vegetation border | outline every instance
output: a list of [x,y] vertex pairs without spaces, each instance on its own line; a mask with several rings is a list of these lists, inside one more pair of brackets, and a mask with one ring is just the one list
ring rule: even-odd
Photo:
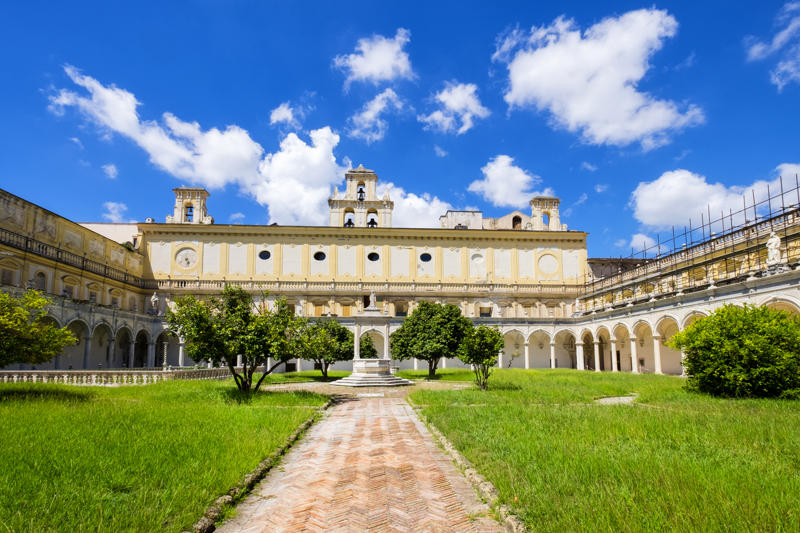
[[471,464],[422,412],[422,407],[414,403],[409,395],[406,400],[425,424],[428,429],[440,445],[463,474],[474,489],[497,515],[499,521],[506,531],[513,533],[524,533],[528,530],[525,525],[511,510],[508,506],[499,504],[499,493],[492,483],[479,473]]
[[302,436],[310,426],[314,424],[329,407],[339,400],[332,396],[307,419],[286,439],[285,443],[260,462],[254,470],[244,476],[240,481],[207,507],[202,517],[192,525],[191,531],[187,530],[182,533],[212,533],[216,528],[217,524],[223,517],[226,510],[234,508],[273,468],[279,464],[282,458]]

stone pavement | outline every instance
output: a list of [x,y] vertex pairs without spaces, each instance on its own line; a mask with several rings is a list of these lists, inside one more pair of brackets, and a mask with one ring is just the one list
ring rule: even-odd
[[478,499],[474,490],[435,442],[428,430],[401,396],[392,394],[387,397],[363,397],[349,398],[331,407],[286,456],[282,464],[275,468],[236,509],[236,516],[217,529],[222,532],[314,532],[318,531],[361,532],[501,532],[503,528],[488,515],[488,507]]

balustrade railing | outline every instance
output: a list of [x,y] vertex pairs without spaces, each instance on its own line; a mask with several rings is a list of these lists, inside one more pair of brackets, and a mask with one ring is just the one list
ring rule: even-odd
[[99,371],[77,370],[0,370],[0,383],[18,383],[45,384],[43,383],[89,386],[145,385],[174,380],[217,380],[231,377],[228,368],[216,369],[184,369],[162,370],[113,370]]

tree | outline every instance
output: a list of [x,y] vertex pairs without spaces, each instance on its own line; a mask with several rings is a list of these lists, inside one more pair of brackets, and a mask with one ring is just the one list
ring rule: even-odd
[[[252,296],[240,288],[225,286],[221,298],[212,297],[206,302],[190,296],[178,299],[175,310],[167,312],[167,320],[172,330],[184,338],[188,356],[195,361],[207,360],[216,365],[227,365],[239,390],[246,392],[257,391],[266,376],[293,357],[304,321],[295,317],[284,300],[278,300],[273,310],[261,308],[254,312]],[[253,376],[256,370],[263,365],[264,372],[253,388]],[[242,362],[241,370],[237,369],[237,356],[241,356]],[[266,366],[270,357],[276,362],[270,367]]]
[[359,354],[360,358],[365,359],[372,359],[377,358],[377,350],[373,343],[371,336],[367,334],[361,337],[360,342],[360,350]]
[[764,307],[724,305],[707,317],[701,318],[673,337],[669,342],[670,346],[685,353],[685,368],[689,377],[687,385],[695,390],[719,396],[736,397],[800,397],[800,319],[785,312]]
[[413,358],[424,360],[428,362],[428,378],[434,378],[436,369],[441,358],[455,356],[459,346],[472,325],[468,319],[462,316],[459,308],[451,304],[444,305],[423,301],[403,323],[400,328],[391,335],[390,340],[391,350],[394,357],[401,360]]
[[58,328],[48,320],[46,308],[51,302],[37,290],[28,290],[18,298],[6,293],[0,293],[0,368],[15,363],[37,364],[46,362],[61,353],[66,346],[77,343],[78,339],[66,328]]
[[471,328],[465,336],[458,350],[458,356],[461,361],[472,366],[476,383],[481,390],[487,390],[489,377],[498,360],[498,353],[503,347],[503,339],[501,333],[495,328],[484,326],[479,326],[475,328]]
[[353,334],[335,320],[331,319],[314,323],[304,329],[298,340],[298,354],[300,358],[313,361],[320,366],[323,377],[328,378],[328,367],[338,361],[352,360],[354,356]]

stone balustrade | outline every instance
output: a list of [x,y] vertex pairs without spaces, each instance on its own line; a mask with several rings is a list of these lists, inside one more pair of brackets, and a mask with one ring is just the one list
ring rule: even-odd
[[172,380],[225,379],[230,377],[230,371],[226,368],[215,368],[217,369],[131,370],[85,371],[75,370],[28,370],[0,371],[0,383],[44,383],[89,386],[145,385]]

